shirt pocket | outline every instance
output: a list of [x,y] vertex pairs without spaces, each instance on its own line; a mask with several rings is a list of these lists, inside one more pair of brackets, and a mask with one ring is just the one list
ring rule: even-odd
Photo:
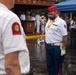
[[54,24],[51,26],[51,29],[56,31],[58,28],[58,26]]

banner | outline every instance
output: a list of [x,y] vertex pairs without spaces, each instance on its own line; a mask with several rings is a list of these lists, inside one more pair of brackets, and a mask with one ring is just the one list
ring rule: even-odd
[[56,1],[51,1],[39,0],[15,0],[15,4],[19,4],[24,5],[24,4],[27,5],[31,5],[44,6],[49,6],[56,3]]

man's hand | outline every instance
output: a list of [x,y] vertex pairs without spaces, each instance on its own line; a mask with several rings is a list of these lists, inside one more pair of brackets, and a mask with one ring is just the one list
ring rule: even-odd
[[67,40],[67,35],[65,36],[63,36],[63,40],[60,47],[61,51],[61,56],[65,55],[66,54],[66,50]]
[[62,49],[61,52],[61,56],[62,56],[66,54],[66,50],[64,49]]

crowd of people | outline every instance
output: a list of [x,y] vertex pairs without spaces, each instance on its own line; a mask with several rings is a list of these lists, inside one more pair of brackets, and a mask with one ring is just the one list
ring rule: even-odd
[[36,33],[40,33],[42,31],[43,34],[44,32],[44,26],[46,25],[41,22],[43,21],[45,23],[44,21],[46,21],[45,13],[43,11],[40,15],[40,12],[38,10],[36,13],[32,13],[28,11],[27,11],[26,15],[25,12],[20,13],[20,17],[19,15],[23,28],[24,26],[25,21],[34,21],[35,23],[35,31]]
[[68,37],[69,42],[69,46],[67,46],[71,49],[75,49],[74,48],[76,49],[75,45],[76,41],[76,34],[75,36],[76,30],[76,16],[74,16],[72,20],[72,18],[67,18],[67,20],[65,20],[67,24]]
[[72,18],[68,19],[70,20],[69,33],[70,37],[69,35],[70,39],[70,48],[73,49],[75,48],[76,49],[75,45],[76,43],[76,16],[74,16],[74,19],[70,19]]

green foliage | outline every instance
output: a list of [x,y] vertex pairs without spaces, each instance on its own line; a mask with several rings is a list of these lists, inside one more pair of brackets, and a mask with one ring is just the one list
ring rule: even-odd
[[66,0],[57,0],[57,2],[61,2]]

